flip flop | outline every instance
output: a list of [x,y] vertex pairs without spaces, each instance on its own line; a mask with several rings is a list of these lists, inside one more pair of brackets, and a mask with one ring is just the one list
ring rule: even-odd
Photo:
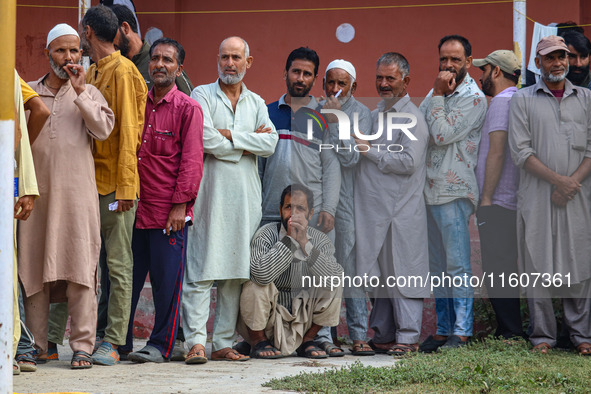
[[[345,354],[344,350],[333,343],[328,341],[319,344],[319,347],[330,357],[343,357]],[[338,352],[334,352],[332,351],[336,349],[340,350]]]
[[297,355],[301,357],[304,357],[312,359],[324,359],[330,357],[326,354],[322,355],[312,355],[312,352],[319,352],[324,350],[319,348],[313,340],[310,341],[307,341],[301,344],[296,351]]
[[[207,362],[208,360],[206,356],[205,358],[205,350],[204,346],[200,344],[195,344],[187,354],[185,358],[185,363],[190,365],[197,364],[203,364]],[[204,356],[200,356],[197,354],[201,351],[203,351]]]
[[[93,361],[90,354],[83,351],[75,351],[73,354],[71,361],[71,367],[73,369],[87,369],[92,368],[93,364]],[[81,360],[82,361],[89,362],[89,365],[80,365]],[[72,365],[73,362],[77,362],[80,364],[76,366]]]
[[361,342],[362,343],[353,344],[353,345],[350,349],[350,351],[353,355],[358,356],[372,356],[376,354],[376,353],[371,347],[369,344]]
[[254,345],[251,353],[251,357],[261,359],[276,359],[284,357],[281,353],[279,354],[269,355],[265,356],[261,355],[261,353],[270,351],[275,352],[279,352],[279,350],[274,347],[268,340],[264,340]]
[[160,363],[164,362],[164,358],[159,350],[154,347],[150,345],[146,345],[145,347],[138,351],[129,353],[128,360],[139,363],[151,362]]
[[401,356],[405,356],[409,355],[418,351],[418,346],[413,346],[419,344],[394,344],[390,349],[388,353],[389,354],[391,355],[400,357]]
[[[230,362],[239,361],[245,361],[250,360],[250,356],[245,356],[239,353],[234,349],[228,347],[216,351],[211,353],[211,360],[214,361],[232,361]],[[225,357],[230,353],[241,357],[235,359]]]

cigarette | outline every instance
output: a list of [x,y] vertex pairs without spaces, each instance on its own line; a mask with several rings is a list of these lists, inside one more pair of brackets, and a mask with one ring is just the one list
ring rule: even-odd
[[338,98],[341,93],[342,93],[342,89],[341,89],[336,93],[337,94],[333,97]]

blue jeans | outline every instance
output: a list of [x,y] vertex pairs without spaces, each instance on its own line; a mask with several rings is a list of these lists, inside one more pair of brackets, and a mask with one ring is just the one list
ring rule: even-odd
[[446,277],[450,279],[461,277],[462,283],[456,278],[458,286],[439,286],[434,288],[435,302],[437,318],[437,335],[447,336],[451,335],[472,336],[474,291],[464,279],[464,274],[469,279],[472,274],[470,262],[470,238],[468,222],[473,210],[473,206],[469,199],[458,199],[442,205],[427,205],[429,254],[431,276]]

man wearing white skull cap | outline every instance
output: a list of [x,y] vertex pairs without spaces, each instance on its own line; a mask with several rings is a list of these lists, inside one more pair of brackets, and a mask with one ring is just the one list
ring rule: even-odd
[[48,312],[50,302],[68,302],[68,310],[72,319],[70,345],[74,353],[71,366],[76,369],[92,367],[90,357],[94,345],[96,321],[96,273],[100,244],[100,224],[92,147],[94,140],[104,140],[111,134],[115,117],[98,89],[85,83],[85,71],[79,63],[81,58],[80,40],[76,30],[65,24],[58,24],[49,32],[45,52],[49,60],[50,72],[30,84],[52,113],[32,146],[32,150],[40,193],[35,209],[28,220],[19,225],[19,276],[24,288],[27,325],[33,334],[40,357],[47,353]]
[[[335,115],[324,115],[328,123],[329,141],[335,152],[340,165],[341,184],[338,204],[335,217],[335,245],[337,262],[343,266],[346,275],[352,277],[356,275],[356,265],[354,203],[354,191],[355,175],[360,158],[360,153],[355,148],[355,140],[351,137],[357,116],[357,126],[360,131],[367,134],[371,133],[372,127],[371,111],[364,105],[353,97],[357,85],[355,67],[349,61],[342,59],[336,59],[328,64],[322,86],[327,97],[322,109],[341,110],[349,120],[349,129],[345,131],[340,130],[338,120]],[[346,316],[349,333],[353,342],[352,352],[356,355],[373,355],[374,353],[366,342],[366,337],[368,325],[368,316],[367,303],[364,289],[353,287],[344,288],[346,311]],[[330,355],[335,355],[330,342],[330,336],[327,328],[323,328],[319,333],[317,340]],[[344,133],[349,137],[344,140],[339,139],[339,135]]]

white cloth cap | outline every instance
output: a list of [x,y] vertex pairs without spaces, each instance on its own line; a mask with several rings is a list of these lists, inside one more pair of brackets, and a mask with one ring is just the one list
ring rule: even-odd
[[341,59],[336,59],[331,62],[327,67],[325,74],[325,76],[327,72],[332,69],[339,68],[344,70],[354,79],[356,79],[356,71],[353,65],[348,61]]
[[51,42],[57,38],[66,35],[74,35],[79,38],[78,32],[73,28],[67,24],[62,23],[55,26],[49,33],[47,37],[47,41],[46,46],[48,48]]

